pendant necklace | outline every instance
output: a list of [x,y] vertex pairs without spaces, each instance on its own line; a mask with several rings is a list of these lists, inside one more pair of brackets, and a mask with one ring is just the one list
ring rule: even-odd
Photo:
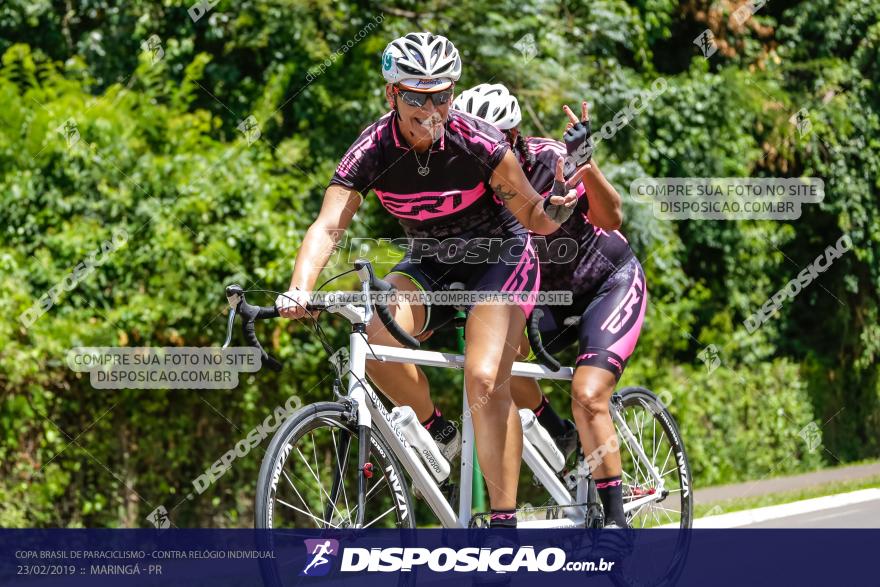
[[420,160],[419,160],[417,151],[413,148],[414,155],[416,159],[418,167],[417,172],[423,177],[428,175],[430,171],[428,166],[431,156],[431,149],[429,146],[428,155],[424,165],[422,165]]

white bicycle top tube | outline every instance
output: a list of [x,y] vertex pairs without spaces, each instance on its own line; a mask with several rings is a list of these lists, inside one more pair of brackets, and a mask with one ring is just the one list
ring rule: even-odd
[[[462,369],[464,365],[464,355],[432,351],[417,350],[379,345],[372,345],[368,353],[371,358],[399,363],[405,363],[442,368]],[[535,363],[515,362],[512,369],[512,376],[522,376],[537,379],[571,380],[574,370],[569,367],[564,367],[555,372],[541,365]]]

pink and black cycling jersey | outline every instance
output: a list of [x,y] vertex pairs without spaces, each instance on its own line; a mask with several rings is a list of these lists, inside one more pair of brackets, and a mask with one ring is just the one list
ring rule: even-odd
[[[330,183],[337,184],[353,189],[364,195],[373,189],[386,210],[398,219],[408,237],[437,239],[458,238],[502,237],[525,234],[525,230],[507,208],[496,198],[489,184],[493,172],[510,148],[503,134],[490,124],[455,110],[450,110],[442,137],[432,145],[430,152],[416,153],[403,137],[394,112],[390,112],[364,130],[342,158]],[[418,169],[426,165],[430,171],[422,176]]]
[[[619,380],[636,345],[642,326],[647,305],[647,288],[643,269],[620,231],[605,231],[594,226],[587,219],[589,203],[582,183],[577,188],[579,193],[578,210],[558,231],[547,237],[546,251],[554,251],[553,242],[568,238],[577,245],[577,254],[570,260],[562,263],[546,254],[541,257],[541,291],[572,291],[573,303],[569,306],[548,305],[534,309],[540,314],[539,329],[542,343],[550,353],[560,352],[574,342],[578,342],[577,366],[595,366],[611,372]],[[525,141],[536,161],[525,172],[535,190],[546,197],[551,189],[558,157],[567,155],[564,144],[550,139],[529,138]]]
[[[495,195],[490,185],[491,175],[510,149],[505,136],[491,124],[450,109],[443,135],[431,147],[430,152],[416,153],[402,136],[395,113],[389,113],[367,128],[345,154],[330,183],[342,185],[364,194],[374,190],[385,209],[398,219],[410,241],[410,251],[390,272],[405,275],[424,291],[435,292],[452,289],[460,282],[468,291],[505,292],[527,295],[516,303],[528,317],[534,305],[534,295],[540,286],[539,264],[528,232]],[[508,243],[507,253],[471,263],[450,258],[451,252],[441,244],[460,240],[483,246],[492,241]],[[454,306],[427,303],[424,331],[439,328],[455,316]],[[427,166],[429,171],[425,176],[418,172]]]
[[[572,291],[575,296],[592,294],[617,269],[623,266],[634,256],[627,240],[618,230],[608,231],[595,227],[587,219],[589,204],[582,183],[577,186],[579,198],[576,212],[554,233],[546,237],[547,249],[552,250],[551,244],[558,239],[570,239],[577,243],[578,251],[569,262],[560,263],[553,259],[541,258],[541,272],[542,290],[547,291],[559,290]],[[550,139],[527,137],[526,143],[529,150],[535,158],[534,164],[524,170],[533,188],[544,197],[548,196],[554,180],[557,158],[567,156],[564,143]]]

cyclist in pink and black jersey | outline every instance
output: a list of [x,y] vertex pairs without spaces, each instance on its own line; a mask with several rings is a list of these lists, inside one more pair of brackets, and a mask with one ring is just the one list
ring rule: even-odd
[[[602,174],[595,161],[580,161],[587,172],[579,175],[577,213],[573,214],[558,231],[548,236],[545,251],[555,250],[551,243],[564,239],[577,244],[577,254],[565,262],[549,258],[541,258],[541,291],[571,291],[574,303],[570,306],[545,306],[540,320],[541,342],[552,354],[578,341],[579,349],[572,386],[572,410],[585,454],[590,454],[600,446],[607,446],[616,435],[609,411],[609,400],[638,339],[647,303],[647,294],[644,274],[627,241],[617,229],[621,225],[620,196]],[[520,163],[535,190],[544,195],[549,194],[559,157],[578,152],[589,139],[589,123],[586,103],[582,103],[582,120],[578,119],[566,105],[564,109],[569,118],[564,141],[524,136],[517,129],[522,117],[516,98],[501,84],[482,84],[459,94],[453,107],[487,120],[506,133],[509,142],[517,152]],[[533,409],[541,422],[554,437],[565,455],[572,450],[572,435],[566,424],[553,410],[533,379],[516,377],[510,388],[518,406]],[[592,472],[604,507],[607,526],[623,528],[627,525],[623,509],[620,455],[610,450]]]
[[[412,33],[391,42],[383,53],[382,66],[390,112],[368,127],[345,154],[327,188],[321,212],[308,231],[296,261],[289,292],[275,301],[284,317],[302,318],[309,293],[333,248],[361,203],[361,195],[373,190],[386,210],[397,218],[421,255],[417,263],[407,257],[386,279],[401,292],[439,291],[453,281],[463,281],[470,290],[536,292],[539,286],[539,267],[527,228],[537,234],[552,234],[571,213],[578,197],[566,189],[560,166],[552,198],[544,199],[531,187],[503,134],[488,123],[450,110],[454,84],[462,70],[457,49],[444,37],[427,33]],[[487,481],[494,526],[515,525],[516,494],[522,446],[519,418],[509,392],[510,369],[532,304],[527,302],[519,306],[479,303],[471,309],[466,327],[468,342],[464,368],[470,404],[483,406],[473,412],[478,458]],[[432,404],[425,375],[416,366],[368,361],[367,370],[372,381],[396,403],[410,405],[434,437],[437,431],[452,430]],[[514,243],[507,258],[471,266],[445,258],[441,251],[421,248],[425,239],[445,239],[451,237],[472,240],[498,238]],[[429,306],[402,301],[390,309],[399,325],[413,336],[433,327],[442,313]],[[401,346],[376,319],[367,326],[371,343]]]

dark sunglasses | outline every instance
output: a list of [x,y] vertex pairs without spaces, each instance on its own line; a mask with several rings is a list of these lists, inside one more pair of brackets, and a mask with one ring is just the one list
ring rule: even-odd
[[448,103],[453,94],[453,88],[437,92],[430,93],[409,91],[400,89],[395,86],[394,89],[395,94],[399,95],[403,100],[407,104],[414,107],[423,107],[430,98],[435,106],[439,106]]

